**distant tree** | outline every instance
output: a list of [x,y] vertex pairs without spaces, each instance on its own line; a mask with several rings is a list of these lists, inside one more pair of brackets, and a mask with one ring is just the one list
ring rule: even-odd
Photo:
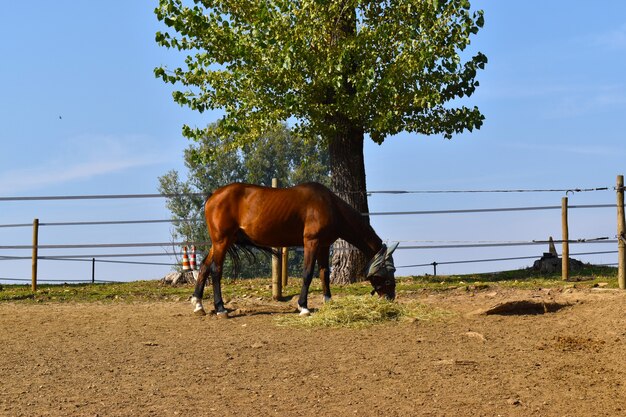
[[[166,82],[183,86],[182,90],[174,92],[174,101],[199,111],[220,108],[226,112],[222,123],[213,127],[223,133],[238,132],[236,147],[248,146],[259,138],[277,121],[294,120],[296,131],[311,137],[319,137],[328,146],[332,175],[331,188],[360,212],[368,212],[363,148],[365,135],[380,145],[388,136],[404,131],[425,134],[442,134],[449,139],[453,134],[481,127],[484,118],[479,109],[466,107],[457,99],[472,95],[479,83],[475,80],[478,70],[483,68],[488,59],[481,53],[471,56],[461,54],[470,43],[470,36],[477,33],[483,24],[483,11],[471,13],[469,0],[416,0],[394,1],[355,0],[201,0],[160,0],[155,15],[174,32],[157,32],[156,41],[163,46],[189,52],[185,68],[157,68],[154,73]],[[332,282],[353,282],[365,260],[354,251],[337,251],[332,261]],[[183,134],[198,140],[206,134],[205,130],[183,126]],[[206,159],[216,157],[212,149],[207,149]]]
[[[175,241],[198,242],[210,242],[204,221],[197,221],[204,216],[203,207],[206,196],[219,187],[236,181],[270,186],[273,178],[279,179],[280,186],[285,187],[308,181],[316,181],[329,185],[328,151],[321,146],[318,141],[304,140],[299,136],[293,137],[286,125],[280,124],[257,141],[240,149],[231,146],[236,140],[236,134],[225,137],[215,134],[216,129],[208,129],[207,134],[184,151],[185,166],[188,168],[187,179],[183,180],[177,171],[172,170],[159,178],[159,192],[170,195],[166,203],[174,221],[171,235]],[[241,277],[269,276],[269,262],[250,262],[243,258],[242,263]],[[301,269],[301,256],[293,252],[290,256],[290,263]],[[201,157],[207,153],[209,148],[218,157],[207,159]],[[205,253],[209,247],[200,247]]]

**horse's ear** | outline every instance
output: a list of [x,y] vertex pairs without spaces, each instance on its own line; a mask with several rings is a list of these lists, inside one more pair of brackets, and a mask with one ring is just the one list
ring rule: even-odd
[[399,244],[399,242],[395,242],[397,243],[392,244],[387,248],[385,258],[387,258],[391,256],[392,254],[397,248]]

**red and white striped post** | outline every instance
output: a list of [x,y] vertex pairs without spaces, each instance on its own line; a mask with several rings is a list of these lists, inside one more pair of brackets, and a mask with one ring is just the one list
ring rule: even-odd
[[182,251],[183,249],[182,258],[182,268],[184,272],[190,270],[190,264],[188,254],[187,246],[183,246]]
[[193,244],[190,248],[189,257],[190,264],[190,268],[193,272],[194,271],[197,269],[196,258],[196,249],[194,245]]

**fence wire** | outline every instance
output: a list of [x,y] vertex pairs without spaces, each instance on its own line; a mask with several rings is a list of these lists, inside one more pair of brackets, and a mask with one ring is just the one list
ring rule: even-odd
[[[0,201],[44,201],[67,200],[87,200],[110,199],[132,199],[155,198],[196,197],[208,197],[209,193],[200,193],[170,193],[120,194],[75,195],[41,196],[0,196]],[[574,193],[599,191],[616,190],[616,187],[607,187],[579,188],[573,187],[556,189],[552,188],[544,189],[494,189],[472,190],[379,190],[365,191],[365,194],[443,194],[475,193],[553,193],[557,192],[562,193]],[[362,193],[361,191],[353,191],[347,193]]]
[[[572,193],[617,190],[617,187],[594,187],[596,188],[501,189],[479,190],[377,190],[367,191],[367,195],[380,194],[396,195],[407,194],[511,193]],[[177,258],[178,254],[165,252],[154,252],[150,253],[121,253],[107,254],[38,256],[39,260],[89,262],[165,266],[174,266],[178,263],[117,260],[105,258],[122,258],[164,256]],[[205,193],[187,193],[185,194],[110,194],[88,195],[34,196],[0,197],[0,202],[23,201],[95,200],[110,199],[170,198],[183,196],[206,197]],[[546,206],[487,208],[443,210],[396,211],[361,213],[365,216],[427,215],[484,213],[548,210],[560,210],[563,206],[551,205]],[[122,248],[153,247],[177,247],[185,245],[205,246],[210,242],[140,242],[135,243],[65,244],[36,245],[38,250]],[[204,218],[188,218],[184,219],[153,219],[40,222],[38,226],[61,226],[65,227],[80,226],[115,225],[204,222]],[[402,245],[397,249],[406,250],[471,248],[543,245],[549,242],[544,240],[523,242],[455,242],[440,244],[418,245]],[[421,264],[396,266],[399,268],[422,267],[437,265],[490,262],[531,259],[537,259],[537,256],[513,257],[444,261]],[[601,238],[569,240],[569,244],[588,243],[617,243],[617,239]],[[591,205],[570,205],[568,209],[616,208],[617,204],[593,204]],[[0,245],[0,250],[33,250],[33,245]],[[0,228],[32,227],[33,223],[16,223],[14,224],[0,224]],[[599,251],[570,254],[576,256],[618,253],[616,251]],[[6,256],[0,256],[0,260],[31,260],[30,256]],[[42,282],[92,282],[87,280],[55,280],[37,279]],[[31,281],[28,279],[4,278],[0,277],[1,281]],[[95,282],[116,282],[110,281],[91,280]],[[563,243],[560,239],[553,243]]]
[[[562,206],[557,206],[552,206],[511,207],[499,208],[489,208],[467,209],[443,210],[398,211],[361,213],[364,216],[408,215],[460,214],[501,212],[528,211],[551,210],[562,209]],[[40,222],[38,226],[82,226],[105,225],[119,225],[140,224],[163,223],[181,223],[204,222],[204,218],[187,218],[185,219],[158,219],[116,220],[94,221],[58,222]],[[589,205],[570,205],[567,209],[616,208],[616,204],[591,204]],[[17,223],[13,224],[0,224],[0,228],[9,228],[32,227],[34,223]]]

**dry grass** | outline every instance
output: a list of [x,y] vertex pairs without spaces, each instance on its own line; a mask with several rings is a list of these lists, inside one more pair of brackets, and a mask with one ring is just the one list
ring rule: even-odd
[[283,326],[306,327],[344,327],[357,328],[390,322],[440,319],[451,316],[450,312],[425,305],[415,301],[402,304],[377,297],[367,296],[356,296],[351,295],[335,299],[329,303],[324,304],[321,308],[308,317],[303,317],[292,315],[280,317],[276,319],[278,325]]

